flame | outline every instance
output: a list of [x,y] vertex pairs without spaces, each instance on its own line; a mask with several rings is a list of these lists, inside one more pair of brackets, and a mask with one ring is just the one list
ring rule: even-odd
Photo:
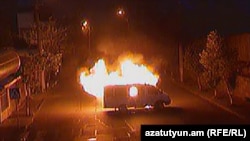
[[84,71],[80,73],[80,82],[86,92],[98,98],[102,98],[103,96],[104,91],[104,87],[110,85],[117,85],[136,84],[147,84],[156,86],[159,76],[155,74],[152,73],[146,66],[133,63],[133,61],[128,59],[120,63],[120,71],[118,71],[108,72],[106,67],[105,62],[103,59],[99,59],[95,64],[93,68],[92,68],[88,71]]

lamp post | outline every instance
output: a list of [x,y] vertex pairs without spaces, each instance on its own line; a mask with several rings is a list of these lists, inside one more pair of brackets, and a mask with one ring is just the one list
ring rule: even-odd
[[130,26],[129,28],[129,20],[125,11],[123,8],[118,8],[116,12],[116,15],[119,17],[123,18],[126,22],[128,30],[129,30]]
[[91,28],[90,24],[88,20],[82,20],[81,24],[82,32],[86,34],[88,34],[88,52],[90,56],[91,50]]
[[35,3],[34,9],[35,17],[36,28],[37,32],[36,30],[37,34],[36,32],[37,36],[36,34],[37,38],[37,44],[39,51],[40,54],[44,53],[43,52],[43,48],[41,42],[41,37],[40,33],[41,35],[40,22],[40,16],[39,11],[41,4],[39,3],[42,3],[38,1],[40,0],[36,0]]

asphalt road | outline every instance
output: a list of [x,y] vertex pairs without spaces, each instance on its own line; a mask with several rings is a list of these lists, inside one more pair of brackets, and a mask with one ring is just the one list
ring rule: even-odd
[[162,111],[156,111],[152,110],[146,111],[142,109],[132,109],[127,113],[123,113],[115,112],[114,109],[104,109],[99,106],[95,107],[95,99],[82,91],[80,86],[69,81],[64,82],[59,84],[55,89],[50,92],[46,98],[46,100],[42,106],[40,111],[35,115],[34,121],[30,128],[27,140],[34,141],[44,141],[51,140],[69,141],[82,140],[94,138],[98,140],[140,140],[140,125],[145,124],[205,124],[242,124],[246,123],[236,116],[200,98],[177,86],[166,84],[164,88],[170,96],[173,102],[169,106]]
[[178,86],[174,85],[166,78],[162,78],[162,89],[166,91],[170,96],[172,103],[162,111],[158,111],[150,110],[146,111],[142,109],[130,109],[128,113],[123,113],[115,112],[114,109],[103,109],[100,105],[96,106],[95,98],[83,92],[82,88],[77,81],[77,76],[73,75],[77,71],[73,69],[77,63],[69,62],[62,70],[60,80],[57,86],[49,92],[41,108],[34,117],[34,120],[27,132],[28,136],[26,140],[31,141],[77,141],[89,139],[90,140],[99,140],[103,141],[108,140],[126,140],[135,141],[140,140],[140,126],[143,124],[187,124],[191,125],[196,124],[200,124],[204,125],[209,124],[244,124],[245,122],[233,114],[229,113],[218,107],[185,90]]

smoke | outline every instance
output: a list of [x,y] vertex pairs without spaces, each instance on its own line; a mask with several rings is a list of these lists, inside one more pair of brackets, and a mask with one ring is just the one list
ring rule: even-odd
[[120,62],[124,61],[125,59],[129,59],[133,60],[134,63],[139,64],[144,64],[148,66],[150,70],[156,73],[160,72],[163,67],[167,66],[168,62],[169,62],[167,56],[168,58],[166,47],[154,41],[148,37],[144,35],[140,34],[136,33],[138,34],[133,34],[130,38],[126,38],[110,37],[106,36],[106,37],[99,40],[99,44],[97,46],[97,50],[101,55],[102,53],[101,59],[102,57],[105,61],[108,68],[112,70],[116,70],[120,66]]

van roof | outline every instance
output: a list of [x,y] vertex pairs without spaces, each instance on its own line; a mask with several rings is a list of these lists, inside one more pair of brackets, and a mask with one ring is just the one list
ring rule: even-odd
[[156,86],[155,86],[147,84],[128,84],[124,85],[120,84],[122,85],[109,85],[104,87],[104,89],[113,88],[118,87],[116,88],[121,87],[128,87],[132,86],[143,87],[150,87],[155,88],[161,90]]
[[155,86],[148,84],[118,84],[114,85],[109,85],[104,87],[109,87],[122,86],[151,86],[155,87]]

